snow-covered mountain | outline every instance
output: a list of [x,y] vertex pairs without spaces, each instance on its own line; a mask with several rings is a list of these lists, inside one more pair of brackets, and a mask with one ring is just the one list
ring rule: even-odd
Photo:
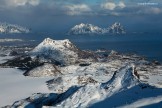
[[28,33],[31,31],[29,29],[18,25],[13,24],[3,23],[0,22],[0,33]]
[[84,34],[122,34],[126,33],[123,27],[120,23],[116,22],[107,28],[101,28],[97,26],[90,24],[86,24],[82,23],[78,25],[76,25],[72,28],[70,29],[68,33],[69,35],[72,34],[77,34],[75,35]]
[[86,23],[88,24],[80,23],[82,24],[76,25],[67,33],[72,34],[98,34],[102,33],[102,28],[99,27],[91,24]]
[[[71,42],[67,39],[61,40],[54,40],[49,38],[45,38],[41,43],[31,50],[23,53],[26,53],[21,55],[23,56],[19,56],[11,60],[10,60],[3,64],[0,65],[3,67],[18,67],[18,68],[27,70],[29,73],[31,70],[32,69],[38,67],[37,69],[35,70],[39,69],[39,65],[41,70],[41,66],[45,63],[53,64],[53,66],[65,66],[77,63],[81,63],[88,60],[89,61],[97,61],[96,55],[90,51],[83,51],[79,49]],[[38,76],[36,75],[26,73],[23,75],[29,75]],[[56,67],[52,67],[50,68],[54,68]]]
[[108,28],[108,32],[114,34],[122,34],[126,33],[126,32],[121,24],[117,22],[116,22],[109,27]]
[[31,51],[30,54],[34,56],[38,56],[43,58],[47,60],[53,61],[57,61],[62,64],[64,65],[67,64],[75,63],[77,61],[78,57],[78,53],[79,49],[67,39],[63,40],[53,40],[49,38],[47,38],[42,41],[44,42],[42,42]]

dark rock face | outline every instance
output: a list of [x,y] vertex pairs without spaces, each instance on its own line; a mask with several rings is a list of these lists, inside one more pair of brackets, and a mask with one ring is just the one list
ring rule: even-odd
[[94,61],[98,61],[97,58],[98,58],[98,54],[93,53],[95,52],[89,51],[84,51],[80,50],[79,49],[78,54],[79,59],[93,59]]
[[17,57],[11,60],[9,60],[6,62],[0,65],[3,67],[8,67],[6,66],[11,67],[18,67],[19,69],[28,70],[33,68],[39,66],[43,65],[43,62],[40,62],[38,58],[34,59],[33,59],[29,56],[21,56]]
[[19,54],[15,51],[11,51],[9,55],[10,56],[17,56]]
[[89,63],[82,63],[78,65],[82,67],[92,65]]

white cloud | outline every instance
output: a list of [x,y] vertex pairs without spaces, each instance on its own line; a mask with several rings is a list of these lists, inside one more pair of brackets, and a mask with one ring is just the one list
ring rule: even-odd
[[125,8],[126,6],[124,2],[119,2],[118,6],[121,8]]
[[87,12],[90,12],[91,10],[91,9],[88,5],[84,4],[81,4],[77,5],[79,4],[75,5],[74,4],[72,5],[66,5],[65,8],[67,10],[67,14],[70,15],[78,15],[83,14]]
[[121,8],[121,9],[126,7],[125,3],[123,2],[116,3],[112,2],[105,2],[107,3],[102,3],[101,6],[101,8],[109,10],[115,10],[117,8]]
[[116,4],[112,2],[106,2],[108,3],[101,4],[101,6],[103,9],[114,10],[116,8]]
[[23,6],[29,4],[34,6],[38,5],[40,1],[38,0],[6,0],[6,4],[10,6],[15,6],[15,7],[19,6]]

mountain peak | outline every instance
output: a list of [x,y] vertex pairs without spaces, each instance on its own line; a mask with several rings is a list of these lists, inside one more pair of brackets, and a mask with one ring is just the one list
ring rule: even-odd
[[42,41],[45,43],[52,43],[54,40],[50,38],[46,38]]
[[67,44],[65,45],[72,44],[69,39],[59,40],[54,40],[50,38],[45,38],[42,42],[43,45],[57,45],[55,46],[60,45],[64,45]]
[[79,26],[84,26],[89,24],[81,23],[80,22]]

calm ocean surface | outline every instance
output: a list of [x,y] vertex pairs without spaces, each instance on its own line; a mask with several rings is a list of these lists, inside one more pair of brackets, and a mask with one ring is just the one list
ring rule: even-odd
[[157,60],[161,62],[162,62],[162,34],[157,33],[153,34],[143,33],[139,33],[119,35],[78,35],[74,36],[72,35],[70,36],[62,34],[54,34],[38,33],[34,33],[32,34],[0,34],[0,39],[8,38],[13,39],[21,39],[24,41],[20,42],[0,42],[0,46],[17,46],[30,45],[35,46],[40,43],[43,39],[49,37],[53,39],[68,39],[74,43],[75,45],[81,49],[85,49],[94,50],[100,49],[115,50],[119,52],[128,53],[136,53],[136,54],[144,56],[151,60]]

